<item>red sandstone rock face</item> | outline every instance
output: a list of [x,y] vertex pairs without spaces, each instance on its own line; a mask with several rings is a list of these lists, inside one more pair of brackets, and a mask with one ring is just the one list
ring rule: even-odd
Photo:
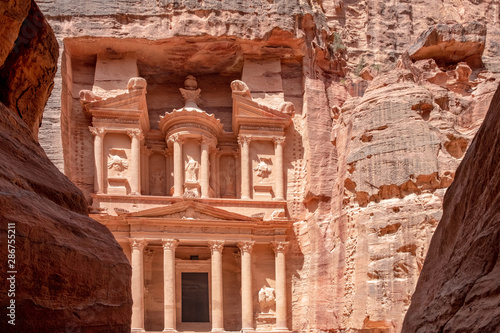
[[[34,138],[34,131],[39,126],[32,121],[39,119],[50,90],[51,78],[55,72],[57,49],[53,35],[45,23],[29,43],[29,50],[21,47],[16,54],[5,57],[7,61],[1,71],[10,75],[4,78],[2,92],[7,91],[11,101],[20,107],[14,112],[0,103],[0,236],[1,241],[0,256],[3,260],[0,287],[0,305],[4,310],[15,299],[15,327],[7,322],[5,315],[0,322],[0,332],[130,332],[131,301],[130,290],[131,268],[122,250],[108,229],[87,216],[87,203],[82,194],[50,161]],[[8,267],[7,236],[13,234],[7,230],[12,225],[15,230],[15,253],[15,262],[9,262],[14,267]],[[35,94],[27,101],[20,97],[17,87]],[[39,14],[33,2],[28,19]],[[6,279],[15,274],[15,288]],[[2,50],[13,49],[14,45],[9,46]],[[9,36],[15,32],[4,32]],[[7,269],[18,273],[7,273]],[[2,31],[6,31],[4,26],[2,21]],[[8,13],[10,9],[1,8]],[[15,296],[11,292],[14,288]]]
[[[57,41],[49,25],[38,8],[34,1],[15,2],[16,7],[23,7],[30,6],[27,15],[22,16],[19,9],[11,10],[9,4],[3,4],[6,18],[2,23],[2,27],[6,26],[10,29],[2,28],[6,35],[8,41],[16,43],[10,45],[10,49],[7,45],[1,50],[12,50],[2,63],[3,65],[0,69],[0,84],[2,88],[0,92],[0,101],[9,108],[16,111],[31,129],[35,138],[38,139],[38,129],[41,124],[42,113],[53,87],[53,80],[57,69],[58,48]],[[9,25],[12,20],[8,17],[14,16],[16,20]],[[20,20],[23,24],[18,27]],[[9,13],[16,12],[15,16]],[[13,39],[14,34],[18,39]]]
[[432,239],[412,301],[404,322],[403,332],[497,332],[500,326],[500,292],[498,288],[500,279],[499,245],[500,241],[500,147],[500,88],[494,96],[484,122],[473,141],[456,173],[455,180],[449,188],[444,198],[443,216]]
[[[53,24],[60,44],[65,37],[67,46],[89,37],[105,41],[115,48],[128,38],[151,39],[148,43],[169,42],[177,38],[200,42],[217,41],[227,38],[258,44],[267,44],[255,56],[276,52],[277,57],[289,49],[274,42],[290,38],[303,41],[300,65],[294,73],[298,79],[289,84],[295,86],[297,101],[303,95],[301,114],[294,117],[294,126],[303,141],[304,153],[297,168],[304,177],[293,184],[301,201],[290,204],[291,215],[299,221],[295,225],[296,242],[290,252],[289,272],[292,277],[293,301],[292,329],[297,330],[360,330],[394,332],[399,331],[426,253],[430,238],[441,216],[442,198],[466,149],[483,118],[498,81],[500,48],[498,29],[500,5],[495,1],[420,0],[411,2],[391,1],[245,1],[240,3],[212,1],[164,1],[135,3],[94,1],[87,2],[47,0],[41,5]],[[450,38],[438,39],[446,49],[463,51],[466,56],[456,59],[452,57],[431,59],[436,54],[426,53],[414,63],[406,55],[397,70],[393,70],[395,64],[422,33],[451,21],[467,28],[457,35],[466,37],[458,50]],[[53,97],[42,133],[44,148],[59,168],[63,168],[59,126],[60,88]],[[467,45],[474,47],[474,57],[482,54],[486,72],[480,72],[473,64],[456,64],[469,58]],[[87,78],[80,76],[68,84],[67,90],[77,92]],[[195,57],[183,57],[180,47],[174,67],[183,66]],[[204,61],[192,63],[205,65],[213,59],[205,51],[195,55]],[[62,94],[64,104],[78,104],[77,97]],[[467,29],[476,19],[489,34],[484,39],[483,29]],[[235,51],[219,44],[215,51],[218,56]],[[92,182],[81,178],[78,186],[92,187]],[[82,156],[91,151],[90,144],[81,146]],[[453,23],[436,30],[452,30]],[[61,119],[80,120],[72,114]],[[84,68],[86,61],[75,59]],[[148,73],[156,75],[153,66]]]

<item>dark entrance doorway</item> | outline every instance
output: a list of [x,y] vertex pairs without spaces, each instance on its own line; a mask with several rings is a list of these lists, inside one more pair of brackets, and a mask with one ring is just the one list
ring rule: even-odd
[[182,278],[182,322],[209,322],[209,296],[208,273],[182,273],[181,280]]

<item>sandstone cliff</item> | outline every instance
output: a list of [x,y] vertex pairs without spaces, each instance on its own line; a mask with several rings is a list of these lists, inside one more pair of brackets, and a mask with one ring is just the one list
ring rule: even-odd
[[403,332],[497,332],[500,326],[500,292],[498,287],[500,279],[499,247],[500,241],[500,156],[500,88],[495,94],[483,123],[456,172],[455,180],[449,188],[444,198],[443,216],[432,238],[410,307],[404,321]]
[[3,17],[0,26],[2,32],[0,62],[1,93],[0,114],[0,228],[2,268],[0,287],[0,295],[3,317],[0,323],[0,332],[129,332],[131,311],[130,280],[131,269],[127,259],[109,230],[87,216],[87,203],[79,189],[75,186],[52,164],[35,138],[42,112],[50,92],[57,63],[58,49],[54,34],[33,1],[13,1],[0,5],[0,13]]
[[[49,102],[40,134],[42,146],[60,170],[65,169],[61,139],[61,122],[81,121],[81,113],[61,113],[60,108],[79,109],[78,91],[91,87],[93,78],[83,70],[94,60],[80,57],[77,49],[70,60],[69,48],[99,41],[117,49],[121,42],[132,43],[135,39],[147,45],[173,44],[174,68],[186,60],[184,40],[191,44],[217,42],[214,47],[194,51],[193,63],[208,71],[214,58],[229,54],[232,60],[246,53],[233,47],[235,40],[246,42],[253,58],[273,52],[278,56],[287,52],[294,62],[281,77],[291,79],[285,84],[294,94],[288,96],[298,111],[294,121],[296,136],[295,163],[288,175],[289,215],[298,221],[293,225],[297,242],[293,244],[290,257],[297,258],[289,267],[294,293],[292,326],[294,330],[399,331],[422,265],[430,239],[441,216],[442,199],[471,140],[482,121],[499,79],[500,31],[498,27],[500,5],[494,0],[477,1],[433,0],[403,1],[301,1],[164,1],[124,2],[43,0],[40,4],[54,28],[63,56],[62,71],[56,75],[56,88]],[[68,142],[87,139],[76,158],[87,159],[92,144],[90,133],[63,134]],[[168,72],[148,65],[147,74],[169,80]],[[92,178],[74,177],[80,188],[92,187]],[[63,78],[65,68],[74,63],[75,77]],[[297,47],[291,50],[276,41],[290,39]]]

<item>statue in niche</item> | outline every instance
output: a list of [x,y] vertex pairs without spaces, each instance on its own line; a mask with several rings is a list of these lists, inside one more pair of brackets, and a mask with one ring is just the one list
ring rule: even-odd
[[125,151],[120,149],[112,149],[109,154],[108,157],[108,162],[107,166],[110,171],[110,176],[113,177],[123,177],[123,173],[128,167],[128,163],[126,158]]
[[266,180],[269,176],[271,172],[271,168],[270,166],[271,162],[271,158],[269,158],[259,157],[259,164],[252,170],[257,171],[257,175],[261,181],[258,182],[262,183],[266,181]]
[[274,288],[266,287],[265,286],[260,289],[258,294],[261,313],[270,313],[272,312],[272,308],[275,304],[276,299],[275,294]]
[[162,172],[160,171],[156,171],[152,174],[151,183],[152,185],[151,190],[151,194],[154,195],[161,195],[163,192],[163,186],[164,176]]
[[186,182],[190,182],[197,183],[198,181],[198,177],[197,173],[198,173],[199,166],[198,162],[194,160],[191,156],[188,156],[188,161],[185,167],[186,175]]

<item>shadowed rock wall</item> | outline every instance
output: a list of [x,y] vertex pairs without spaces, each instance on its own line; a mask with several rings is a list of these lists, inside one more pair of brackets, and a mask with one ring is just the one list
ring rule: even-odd
[[483,123],[456,172],[455,180],[449,188],[444,198],[443,216],[433,236],[411,304],[405,318],[402,332],[497,332],[500,326],[500,292],[499,288],[500,274],[499,248],[500,240],[500,88],[495,94]]

